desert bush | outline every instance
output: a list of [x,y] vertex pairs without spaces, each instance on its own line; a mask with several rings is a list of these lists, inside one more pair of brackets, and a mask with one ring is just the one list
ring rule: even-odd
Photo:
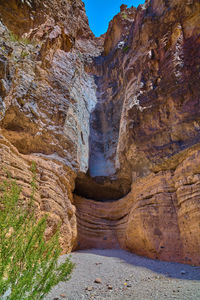
[[10,31],[9,33],[10,37],[10,41],[15,43],[17,43],[15,42],[20,43],[24,45],[28,45],[33,43],[32,41],[26,38],[19,37],[19,36]]
[[61,249],[59,245],[59,228],[50,240],[46,241],[44,237],[48,215],[37,220],[34,211],[34,193],[36,188],[35,181],[35,175],[33,175],[32,188],[32,192],[29,201],[23,204],[20,198],[21,189],[14,180],[9,179],[1,185],[0,210],[0,299],[19,300],[23,300],[27,299],[34,300],[43,299],[46,294],[50,291],[52,287],[62,281],[68,280],[74,266],[68,257],[63,263],[59,263],[58,260],[61,253]]

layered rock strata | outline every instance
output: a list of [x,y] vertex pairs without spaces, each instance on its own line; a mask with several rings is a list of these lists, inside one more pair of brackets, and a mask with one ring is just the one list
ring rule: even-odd
[[175,171],[162,171],[137,180],[132,186],[131,192],[125,197],[117,201],[102,203],[78,197],[75,198],[77,209],[78,230],[79,248],[85,248],[97,246],[103,248],[112,247],[118,247],[129,250],[140,255],[144,255],[153,258],[188,263],[199,264],[199,247],[200,247],[198,235],[199,231],[199,178],[197,162],[200,154],[199,150],[194,150],[189,153],[187,158],[183,161]]
[[[77,204],[78,228],[80,248],[94,247],[121,247],[142,255],[167,260],[199,264],[200,243],[199,236],[200,205],[199,190],[199,124],[198,126],[200,96],[199,81],[200,51],[199,26],[200,6],[198,1],[161,1],[146,1],[145,6],[139,6],[137,11],[124,9],[114,19],[111,23],[105,38],[103,58],[96,60],[97,84],[99,81],[100,99],[91,117],[91,132],[97,130],[96,138],[91,136],[91,144],[95,149],[90,165],[91,168],[98,164],[98,152],[100,141],[108,151],[102,151],[105,161],[109,164],[107,176],[113,182],[113,176],[117,179],[122,193],[123,187],[120,183],[121,178],[131,180],[132,184],[130,193],[122,199],[114,202],[104,203],[99,203],[79,197],[75,198]],[[93,199],[104,196],[97,186],[90,193]],[[83,196],[87,196],[83,187]],[[103,130],[99,124],[103,124]]]
[[24,202],[30,193],[31,172],[30,168],[32,160],[37,162],[37,179],[36,210],[38,215],[49,213],[48,230],[47,235],[51,235],[61,220],[61,244],[65,252],[76,248],[103,247],[120,247],[148,257],[200,265],[200,194],[200,143],[200,90],[199,86],[200,66],[200,4],[198,0],[149,0],[137,8],[121,7],[121,11],[110,23],[107,33],[98,39],[94,37],[89,28],[83,4],[80,0],[75,1],[31,1],[29,5],[20,1],[13,0],[8,4],[0,0],[1,21],[0,26],[0,101],[1,137],[0,142],[1,178],[5,178],[8,171],[23,187]]
[[96,104],[96,86],[93,77],[84,70],[86,64],[94,57],[99,55],[102,44],[100,39],[97,43],[89,28],[83,3],[79,1],[31,1],[17,1],[13,0],[8,3],[0,0],[0,105],[1,137],[0,142],[1,176],[3,180],[7,175],[7,171],[21,185],[25,188],[24,195],[31,195],[26,191],[31,182],[31,162],[35,160],[37,169],[37,183],[38,189],[36,197],[36,208],[38,216],[48,213],[48,231],[47,236],[51,236],[56,229],[56,225],[62,223],[60,240],[63,250],[69,252],[77,246],[77,233],[75,211],[73,200],[74,181],[78,171],[86,172],[88,168],[89,142],[89,122],[90,112]]

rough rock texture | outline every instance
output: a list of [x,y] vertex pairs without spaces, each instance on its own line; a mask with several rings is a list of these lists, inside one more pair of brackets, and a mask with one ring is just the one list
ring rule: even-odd
[[[122,174],[116,161],[117,155],[117,147],[119,140],[119,134],[120,122],[124,99],[125,86],[123,76],[123,68],[121,68],[121,64],[124,55],[128,48],[128,36],[135,17],[136,9],[132,8],[130,9],[125,9],[112,20],[105,37],[104,48],[104,54],[94,59],[94,65],[91,66],[90,72],[94,74],[97,87],[96,93],[97,97],[97,103],[94,109],[91,113],[90,120],[90,149],[89,166],[88,175],[80,174],[77,179],[76,184],[76,193],[86,197],[101,200],[118,199],[125,195],[130,191],[131,185],[131,177],[128,170]],[[103,55],[109,53],[106,57]]]
[[19,153],[15,147],[13,147],[0,133],[0,158],[1,168],[0,172],[1,180],[9,180],[13,177],[22,188],[21,200],[24,201],[29,198],[32,192],[31,183],[33,178],[32,167],[32,162],[35,161],[37,166],[36,185],[37,189],[34,196],[36,215],[39,217],[48,212],[48,218],[47,222],[48,226],[46,233],[47,238],[51,236],[56,230],[58,225],[62,222],[61,229],[60,243],[64,251],[71,251],[77,243],[77,233],[75,213],[75,208],[73,204],[73,197],[72,193],[75,174],[71,169],[58,162],[33,156],[34,155],[23,155]]
[[[200,6],[199,1],[146,1],[145,5],[139,6],[137,10],[123,8],[122,12],[113,19],[106,34],[104,46],[104,57],[96,59],[96,78],[99,102],[91,115],[91,150],[90,171],[91,175],[97,174],[95,181],[99,182],[101,176],[103,183],[104,175],[114,189],[115,182],[124,196],[128,191],[132,182],[131,191],[127,196],[118,201],[106,203],[98,203],[79,197],[75,200],[77,207],[79,242],[79,248],[85,248],[98,246],[107,247],[119,246],[139,254],[161,259],[189,263],[200,264],[199,255],[200,251],[199,226],[200,215],[199,178],[199,147],[200,90],[199,86],[200,66]],[[111,197],[102,193],[105,184],[101,183],[101,188],[96,187],[87,179],[88,187],[82,179],[82,196],[95,199],[118,199],[113,192]]]
[[74,183],[77,171],[86,171],[88,167],[89,142],[88,144],[90,111],[95,105],[96,99],[94,78],[85,72],[84,65],[94,57],[100,53],[102,41],[96,42],[89,28],[82,1],[66,1],[65,6],[63,1],[31,1],[32,7],[17,1],[13,0],[8,3],[0,0],[0,13],[2,22],[0,24],[0,104],[1,138],[0,142],[1,174],[3,179],[9,171],[12,178],[17,178],[17,182],[25,188],[24,193],[28,195],[26,191],[31,181],[30,169],[32,160],[37,163],[37,179],[38,189],[36,199],[38,215],[49,213],[48,231],[47,235],[51,235],[56,230],[56,224],[62,223],[60,240],[64,251],[70,251],[76,247],[77,241],[77,234],[75,212],[72,193],[74,189]]
[[129,250],[135,253],[153,258],[171,261],[175,261],[200,265],[199,253],[200,245],[199,234],[200,226],[199,222],[200,218],[200,191],[199,187],[200,183],[200,164],[198,163],[200,158],[200,150],[190,150],[188,155],[179,165],[175,171],[169,170],[161,171],[136,180],[132,185],[131,192],[123,198],[117,201],[103,203],[76,196],[75,201],[77,209],[76,213],[78,225],[78,240],[80,249],[97,247],[102,248],[121,248]]
[[0,117],[1,137],[0,141],[1,177],[5,178],[7,169],[24,188],[25,198],[30,193],[31,161],[36,161],[38,190],[36,197],[36,208],[38,215],[49,212],[49,236],[54,231],[57,223],[62,221],[61,242],[64,251],[71,251],[78,244],[78,248],[99,247],[119,247],[153,258],[196,264],[200,265],[200,191],[200,90],[199,86],[200,68],[200,0],[148,0],[137,8],[121,6],[121,11],[110,23],[107,33],[98,39],[94,37],[89,28],[82,0],[39,0],[31,1],[31,7],[18,0],[12,0],[7,3],[0,0]]

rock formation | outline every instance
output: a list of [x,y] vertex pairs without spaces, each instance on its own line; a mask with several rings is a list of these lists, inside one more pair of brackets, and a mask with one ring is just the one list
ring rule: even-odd
[[0,0],[0,135],[0,154],[1,168],[0,175],[3,180],[9,173],[23,188],[22,196],[25,202],[30,193],[31,171],[31,162],[35,160],[37,168],[37,192],[35,196],[36,210],[38,215],[49,213],[47,235],[51,235],[58,223],[62,222],[60,242],[65,253],[77,248],[101,247],[105,248],[120,247],[141,255],[159,259],[200,265],[200,89],[199,85],[200,69],[200,0],[148,0],[137,8],[128,8],[122,4],[120,13],[111,21],[107,33],[99,38],[95,38],[89,28],[84,6],[81,0],[38,0],[30,1],[12,0],[8,2]]
[[[88,157],[89,115],[96,103],[96,86],[93,78],[84,71],[85,62],[100,54],[101,40],[96,43],[89,28],[82,1],[31,1],[30,7],[26,2],[12,0],[8,2],[0,1],[1,22],[0,27],[0,94],[1,116],[1,169],[4,177],[9,172],[22,186],[24,181],[27,186],[31,181],[30,172],[31,162],[36,161],[37,165],[38,191],[37,196],[38,214],[49,213],[49,235],[54,231],[56,226],[61,220],[62,224],[60,240],[64,251],[70,251],[76,247],[77,233],[75,211],[72,194],[77,170],[86,172],[88,164]],[[23,174],[19,172],[22,167]]]

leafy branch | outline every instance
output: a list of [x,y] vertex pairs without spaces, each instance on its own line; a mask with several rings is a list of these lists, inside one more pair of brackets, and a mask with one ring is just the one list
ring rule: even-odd
[[59,228],[50,240],[45,241],[45,232],[47,224],[47,215],[38,220],[36,219],[34,211],[34,194],[36,190],[36,166],[33,164],[32,169],[33,175],[31,184],[32,188],[32,192],[28,203],[21,203],[20,197],[21,189],[13,180],[9,179],[3,183],[0,189],[2,195],[0,198],[0,299],[19,300],[23,300],[27,299],[34,300],[43,299],[46,294],[57,284],[61,281],[68,280],[73,269],[74,265],[68,257],[63,264],[59,264],[58,260],[61,253],[61,249],[59,245]]

